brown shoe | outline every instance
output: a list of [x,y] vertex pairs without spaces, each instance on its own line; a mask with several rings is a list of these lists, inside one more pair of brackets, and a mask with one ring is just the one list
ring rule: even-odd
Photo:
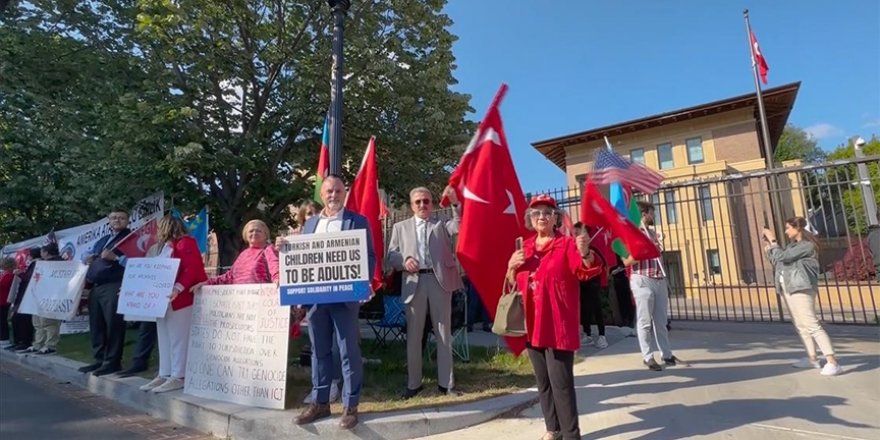
[[321,419],[331,416],[329,404],[316,404],[312,403],[302,413],[295,418],[295,424],[300,425],[309,424]]
[[356,406],[352,408],[344,408],[342,417],[339,423],[340,428],[344,429],[349,430],[355,427],[358,423],[358,411]]

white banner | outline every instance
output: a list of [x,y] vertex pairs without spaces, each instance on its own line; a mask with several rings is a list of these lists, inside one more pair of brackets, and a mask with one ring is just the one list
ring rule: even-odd
[[32,277],[20,305],[19,312],[25,314],[37,315],[46,318],[65,320],[73,319],[77,312],[88,267],[76,261],[37,261]]
[[290,318],[289,307],[281,306],[276,287],[272,284],[248,284],[205,286],[195,297],[187,363],[186,379],[184,392],[191,395],[251,406],[275,409],[284,409],[286,390],[289,322]]
[[[75,260],[84,262],[84,258],[98,240],[110,233],[109,223],[106,217],[95,222],[54,232],[59,247],[60,255],[66,260]],[[164,196],[162,192],[158,192],[143,199],[136,204],[130,212],[130,222],[129,229],[135,230],[152,219],[162,217],[164,210]],[[48,236],[44,235],[21,242],[4,246],[0,251],[0,255],[9,256],[21,249],[41,246],[48,243]]]
[[367,247],[366,230],[360,229],[331,233],[303,234],[286,237],[280,248],[280,302],[284,305],[293,305],[353,302],[367,299],[370,294],[370,277]]
[[119,297],[117,312],[118,314],[157,318],[165,316],[177,274],[180,260],[175,258],[167,258],[154,257],[150,258],[132,258],[127,260]]

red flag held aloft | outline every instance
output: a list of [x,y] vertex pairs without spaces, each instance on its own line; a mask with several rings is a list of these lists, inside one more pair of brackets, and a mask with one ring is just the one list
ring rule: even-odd
[[140,258],[145,256],[150,247],[158,242],[157,219],[152,219],[137,230],[133,231],[119,242],[114,248],[122,253],[128,258]]
[[[476,134],[450,177],[449,184],[456,192],[461,203],[462,214],[457,245],[457,253],[460,263],[493,319],[502,290],[509,259],[515,249],[516,238],[527,234],[524,228],[524,216],[526,201],[514,168],[503,127],[499,106],[507,88],[503,83],[480,124]],[[525,349],[525,338],[505,338],[513,354],[519,354]]]
[[596,227],[602,227],[610,231],[612,237],[620,239],[631,255],[637,261],[660,257],[660,251],[648,237],[637,227],[613,207],[598,191],[594,183],[588,180],[584,188],[581,206],[581,219],[584,224]]
[[375,291],[381,286],[383,281],[382,272],[384,253],[384,241],[381,221],[382,211],[382,204],[379,193],[378,172],[376,157],[375,137],[371,137],[369,141],[358,173],[351,186],[346,203],[346,209],[361,214],[367,219],[373,243],[372,244],[376,257],[376,264],[371,284]]

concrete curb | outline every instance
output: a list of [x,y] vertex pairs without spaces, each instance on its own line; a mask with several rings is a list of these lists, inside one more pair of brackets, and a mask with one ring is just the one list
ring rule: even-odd
[[96,377],[92,375],[80,373],[76,370],[85,364],[58,356],[16,354],[0,349],[0,360],[13,362],[63,381],[83,387],[93,393],[143,411],[154,417],[160,418],[222,438],[249,440],[273,440],[279,438],[308,438],[319,437],[328,439],[401,440],[448,432],[473,426],[533,405],[537,399],[537,392],[532,389],[494,398],[451,406],[360,415],[360,424],[351,432],[338,429],[338,417],[332,417],[311,425],[298,426],[293,423],[294,412],[253,408],[185,395],[181,391],[159,394],[141,392],[138,387],[146,383],[146,379],[138,377],[120,378],[113,376]]

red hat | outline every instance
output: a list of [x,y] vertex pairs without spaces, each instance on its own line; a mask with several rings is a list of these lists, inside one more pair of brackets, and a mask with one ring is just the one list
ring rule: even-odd
[[546,194],[541,194],[532,197],[529,203],[529,208],[534,208],[539,205],[546,205],[552,207],[553,209],[557,209],[557,204],[555,200],[550,196]]

